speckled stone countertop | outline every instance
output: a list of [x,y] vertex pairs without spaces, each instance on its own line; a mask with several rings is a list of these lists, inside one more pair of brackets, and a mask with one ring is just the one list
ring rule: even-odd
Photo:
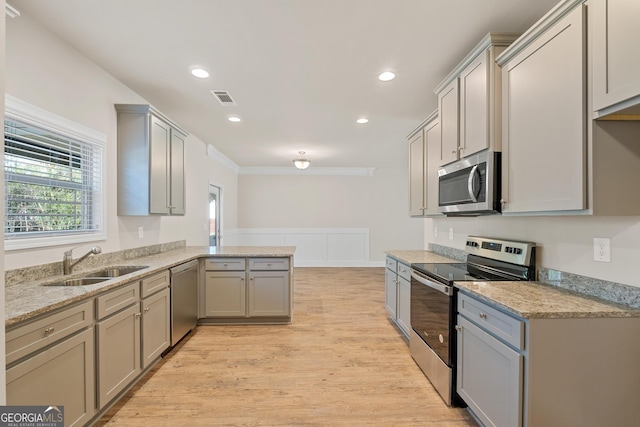
[[389,250],[384,253],[398,260],[407,264],[418,263],[454,263],[461,262],[432,252],[421,250]]
[[545,318],[575,318],[598,317],[640,317],[640,310],[627,306],[618,304],[537,282],[513,281],[497,281],[485,282],[480,281],[476,282],[456,282],[455,287],[491,304],[495,305],[515,315],[526,319]]
[[122,285],[139,279],[143,277],[191,260],[209,256],[224,257],[292,257],[295,251],[295,247],[289,246],[230,246],[221,248],[209,247],[184,247],[153,255],[136,258],[117,263],[118,266],[149,266],[142,270],[92,285],[74,286],[45,286],[45,284],[58,282],[71,278],[88,276],[90,272],[80,272],[67,276],[51,276],[41,280],[31,280],[20,283],[8,284],[5,288],[5,326],[9,327],[15,324],[73,303],[90,298]]

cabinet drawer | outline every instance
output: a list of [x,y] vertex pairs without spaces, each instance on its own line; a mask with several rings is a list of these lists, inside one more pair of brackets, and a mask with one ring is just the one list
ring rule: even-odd
[[519,349],[524,349],[524,322],[508,315],[494,308],[489,305],[463,293],[458,293],[458,312],[482,328],[501,339],[507,343]]
[[205,270],[218,270],[241,271],[245,270],[245,258],[211,258],[205,260]]
[[117,289],[101,296],[96,299],[97,303],[97,316],[98,320],[102,319],[110,315],[139,301],[139,283],[135,282]]
[[89,326],[93,321],[93,300],[88,300],[82,304],[69,308],[63,310],[22,326],[6,331],[6,363],[9,364],[16,360]]
[[391,270],[394,272],[398,271],[397,270],[397,266],[398,262],[394,259],[390,257],[387,257],[386,260],[386,268]]
[[170,282],[170,276],[169,271],[165,271],[158,274],[142,279],[141,284],[141,293],[142,299],[169,286]]
[[272,270],[285,271],[289,269],[289,258],[253,258],[249,260],[249,269],[256,271],[265,271]]
[[397,269],[397,271],[398,275],[410,281],[411,279],[411,269],[408,265],[398,262]]

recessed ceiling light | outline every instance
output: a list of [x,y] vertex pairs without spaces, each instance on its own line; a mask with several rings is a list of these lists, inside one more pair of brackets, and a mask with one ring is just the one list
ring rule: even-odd
[[388,81],[392,80],[396,77],[395,73],[394,73],[390,71],[385,71],[378,76],[378,79],[381,81]]
[[228,117],[228,120],[235,123],[239,122],[242,120],[239,117],[235,116],[232,116]]
[[209,77],[209,73],[205,70],[201,68],[192,68],[191,71],[192,75],[198,78],[202,78],[203,79]]
[[363,117],[358,119],[355,121],[359,124],[365,124],[369,122],[370,121],[366,118]]

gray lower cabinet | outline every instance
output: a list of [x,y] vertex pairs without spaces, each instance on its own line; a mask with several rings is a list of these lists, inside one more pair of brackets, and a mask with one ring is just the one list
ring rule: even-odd
[[238,321],[242,319],[249,322],[253,319],[283,319],[290,318],[292,309],[290,258],[210,258],[205,261],[204,308],[205,317],[211,319],[229,319]]
[[170,292],[169,288],[164,288],[163,290],[143,299],[141,303],[142,311],[142,369],[149,367],[171,344],[170,315],[171,317],[170,304]]
[[95,413],[94,375],[94,337],[92,328],[84,331],[61,341],[45,350],[14,365],[9,367],[6,372],[6,381],[7,405],[57,405],[64,406],[65,426],[81,426],[88,422]]
[[408,337],[411,329],[410,318],[410,277],[411,271],[410,266],[399,261],[387,255],[386,261],[385,276],[385,306],[390,317],[398,326],[403,333]]
[[140,350],[141,346],[140,323],[140,305],[137,303],[97,323],[96,328],[98,363],[98,408],[102,408],[114,398],[132,382],[141,372],[141,363]]
[[637,427],[640,420],[640,382],[632,369],[625,367],[636,366],[640,356],[640,340],[636,339],[640,334],[640,317],[561,317],[541,315],[523,318],[506,311],[501,307],[461,290],[458,294],[456,390],[484,426],[517,426],[532,427],[543,426],[588,427],[614,426]]
[[458,393],[469,406],[485,426],[522,426],[522,406],[523,356],[469,321],[458,315],[458,325],[460,329],[457,335],[458,342],[457,389]]

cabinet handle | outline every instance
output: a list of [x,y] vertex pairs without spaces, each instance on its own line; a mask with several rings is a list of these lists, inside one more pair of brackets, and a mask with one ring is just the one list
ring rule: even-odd
[[455,330],[459,332],[460,330],[461,332],[463,328],[461,326],[457,325],[455,325]]
[[482,312],[481,313],[480,311],[479,316],[481,319],[485,319],[486,321],[487,317],[487,314]]
[[500,203],[503,205],[507,203],[507,200],[505,199],[500,199]]
[[249,280],[252,281],[255,279],[252,277],[251,276]]
[[54,327],[49,327],[44,330],[45,337],[51,335],[54,331]]
[[244,278],[240,278],[241,282],[242,281],[246,280]]
[[139,318],[141,317],[141,313],[139,312],[137,313],[135,313],[135,318]]
[[150,311],[150,307],[146,307],[144,310],[145,314],[146,313]]
[[267,267],[271,267],[273,265],[271,263],[267,263]]
[[450,153],[455,154],[457,153],[457,150],[454,150]]

